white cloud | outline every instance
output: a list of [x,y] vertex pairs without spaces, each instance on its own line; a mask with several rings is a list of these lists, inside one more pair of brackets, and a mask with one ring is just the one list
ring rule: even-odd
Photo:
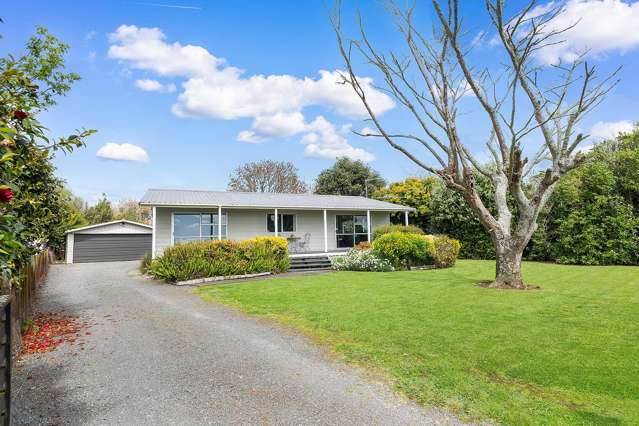
[[376,156],[363,149],[354,147],[349,144],[344,134],[350,131],[350,126],[344,127],[339,132],[333,123],[331,123],[321,116],[318,116],[313,122],[309,123],[308,128],[310,132],[304,135],[301,142],[306,145],[304,153],[306,157],[317,157],[331,159],[345,156],[357,160],[361,160],[367,162],[373,161]]
[[606,122],[600,121],[594,124],[591,130],[590,134],[593,138],[602,140],[615,138],[621,133],[627,133],[632,131],[634,127],[633,123],[626,120],[614,122]]
[[[545,64],[557,64],[560,60],[570,62],[575,60],[579,55],[587,51],[592,55],[598,56],[608,52],[615,51],[623,53],[639,46],[639,14],[639,2],[630,2],[619,0],[567,0],[563,6],[562,12],[548,23],[547,30],[561,30],[576,25],[567,31],[555,37],[551,42],[562,42],[544,47],[536,53],[537,60]],[[551,2],[544,5],[540,5],[532,9],[529,16],[537,16],[548,11],[559,3]]]
[[481,45],[482,41],[483,40],[486,33],[485,31],[479,31],[476,35],[472,40],[471,42],[471,46],[476,46]]
[[97,34],[98,33],[94,30],[91,30],[86,34],[84,38],[87,42],[92,40],[93,39],[94,39]]
[[[340,116],[351,118],[366,118],[368,113],[350,86],[343,84],[340,71],[320,70],[316,78],[308,77],[301,78],[285,74],[264,75],[260,74],[246,76],[242,69],[228,65],[225,60],[216,57],[202,47],[177,43],[167,43],[161,30],[157,28],[142,28],[122,25],[110,37],[109,58],[122,60],[134,68],[155,72],[160,75],[182,77],[186,80],[171,111],[178,117],[205,117],[228,120],[247,118],[253,118],[251,129],[240,132],[238,141],[260,143],[276,137],[287,137],[311,131],[303,115],[303,109],[313,106],[324,107]],[[374,88],[372,79],[360,76],[360,82],[373,109],[380,115],[396,106],[390,97]],[[307,147],[307,152],[318,152],[315,156],[326,157],[325,151]],[[371,157],[372,155],[363,150],[351,147],[353,155],[362,157],[361,150]],[[320,141],[335,141],[335,138],[321,137]],[[343,135],[341,145],[350,145]]]
[[368,162],[375,159],[374,155],[363,149],[351,146],[346,137],[351,131],[352,126],[348,124],[342,125],[339,129],[332,123],[322,116],[318,116],[310,123],[305,122],[303,115],[298,112],[289,114],[281,113],[271,116],[259,116],[253,122],[250,130],[241,131],[238,135],[237,140],[242,142],[253,143],[262,143],[275,136],[286,137],[302,134],[300,142],[306,146],[304,156],[332,159],[343,156]]
[[142,90],[147,91],[166,92],[170,93],[176,91],[176,86],[172,83],[164,85],[156,80],[150,79],[139,79],[135,81],[135,85]]
[[96,156],[100,158],[117,161],[128,161],[148,163],[150,159],[148,155],[144,149],[136,145],[125,143],[121,144],[113,143],[107,143],[97,151]]
[[133,25],[121,25],[115,33],[109,34],[109,40],[112,44],[108,51],[108,58],[130,61],[132,68],[150,70],[166,76],[193,76],[204,75],[216,69],[217,66],[223,64],[224,60],[215,57],[202,47],[177,43],[169,44],[163,41],[165,37],[160,28],[139,28]]

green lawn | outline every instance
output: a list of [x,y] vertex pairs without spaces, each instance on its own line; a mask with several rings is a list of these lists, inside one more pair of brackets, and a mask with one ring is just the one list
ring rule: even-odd
[[423,404],[443,407],[461,414],[464,419],[482,419],[507,424],[639,424],[639,267],[590,267],[527,263],[524,267],[525,281],[542,286],[542,290],[524,291],[483,289],[473,286],[475,282],[492,278],[495,263],[487,261],[460,261],[453,269],[387,273],[343,272],[203,287],[198,290],[203,297],[238,307],[248,313],[266,316],[297,327],[329,345],[348,362],[360,364],[388,376],[402,392]]

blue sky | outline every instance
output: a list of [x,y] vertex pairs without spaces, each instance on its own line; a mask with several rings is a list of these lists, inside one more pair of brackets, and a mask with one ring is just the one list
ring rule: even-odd
[[[270,159],[292,161],[308,183],[339,154],[366,160],[388,180],[399,180],[422,171],[380,140],[358,137],[347,130],[366,127],[360,105],[344,87],[335,84],[335,70],[344,68],[325,9],[332,2],[164,1],[150,2],[118,1],[103,2],[41,1],[13,2],[2,8],[0,54],[18,53],[37,25],[42,25],[71,46],[67,67],[83,76],[69,95],[41,118],[55,136],[67,134],[80,126],[99,130],[89,141],[87,148],[56,159],[58,173],[75,193],[92,202],[104,193],[113,200],[139,198],[148,187],[225,189],[230,172],[243,162]],[[569,0],[568,13],[583,20],[561,49],[547,52],[538,58],[542,65],[586,46],[591,49],[590,59],[604,74],[623,64],[620,83],[603,104],[581,123],[581,130],[593,134],[592,141],[626,128],[637,119],[639,66],[639,37],[632,28],[639,28],[639,6],[636,2],[616,0]],[[359,2],[371,37],[380,47],[406,51],[393,30],[393,24],[377,2]],[[461,101],[464,117],[460,122],[460,133],[469,147],[481,157],[487,130],[485,118],[470,97]],[[415,124],[389,99],[378,91],[374,102],[388,126],[394,129],[415,129]],[[470,41],[487,27],[481,2],[461,2]],[[493,66],[499,62],[500,51],[490,43],[492,34],[488,31],[471,56],[478,65]],[[417,22],[427,28],[434,14],[426,2],[417,9]],[[355,3],[346,2],[343,20],[347,33],[353,31]],[[359,61],[357,74],[381,82],[379,75]]]

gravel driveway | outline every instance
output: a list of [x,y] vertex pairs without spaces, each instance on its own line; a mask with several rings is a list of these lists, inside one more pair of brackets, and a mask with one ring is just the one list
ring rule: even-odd
[[53,352],[30,356],[21,361],[14,372],[13,389],[13,424],[79,425],[112,424],[157,425],[162,424],[258,424],[263,425],[300,424],[460,424],[455,418],[445,413],[421,408],[397,396],[385,386],[363,376],[356,370],[331,359],[325,351],[291,332],[220,306],[204,302],[185,288],[163,285],[143,279],[137,272],[137,262],[54,265],[39,296],[39,312],[66,312],[93,323],[83,345],[65,343]]

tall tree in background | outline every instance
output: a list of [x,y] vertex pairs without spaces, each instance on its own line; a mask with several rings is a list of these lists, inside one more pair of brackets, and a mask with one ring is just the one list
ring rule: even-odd
[[0,275],[4,278],[12,279],[33,254],[47,247],[59,249],[64,242],[64,228],[68,219],[62,181],[56,177],[52,160],[55,154],[61,152],[68,153],[84,145],[84,139],[92,134],[93,130],[81,130],[71,136],[53,139],[47,133],[47,129],[38,122],[37,115],[55,105],[57,97],[65,95],[79,76],[64,71],[64,57],[69,47],[43,29],[38,27],[36,35],[26,43],[26,53],[20,56],[9,55],[0,59]]
[[[458,0],[431,0],[436,15],[434,25],[422,30],[415,25],[413,6],[403,9],[390,0],[388,9],[406,46],[407,54],[381,52],[368,37],[360,20],[360,39],[346,41],[342,36],[339,1],[332,21],[345,64],[344,83],[351,86],[367,111],[375,130],[362,133],[364,137],[381,138],[424,170],[442,179],[447,186],[459,192],[491,238],[496,255],[496,275],[491,287],[526,288],[521,276],[521,262],[524,250],[537,227],[537,219],[561,177],[584,161],[578,149],[586,136],[576,131],[585,115],[601,102],[615,82],[611,77],[597,81],[595,70],[579,56],[569,63],[561,63],[551,67],[540,67],[534,56],[542,48],[561,42],[561,34],[569,28],[557,29],[554,24],[563,11],[563,3],[537,9],[537,0],[529,1],[523,9],[507,15],[504,0],[484,0],[488,18],[504,60],[490,68],[474,63],[468,53],[472,48],[471,36],[462,25]],[[385,88],[414,120],[419,133],[392,130],[374,111],[354,68],[362,59],[375,67],[384,77]],[[470,92],[490,124],[490,131],[484,140],[493,162],[490,168],[482,164],[472,155],[469,142],[459,134],[458,109],[459,100]],[[491,212],[476,187],[476,172],[489,180],[497,211]],[[543,170],[542,177],[527,188],[526,176],[537,169]],[[418,150],[404,142],[411,141],[422,147]],[[507,204],[510,197],[515,203],[515,211]],[[523,150],[536,153],[524,159]],[[424,160],[425,155],[433,158],[432,162]],[[530,141],[542,141],[537,146]],[[476,148],[480,141],[473,141]]]
[[141,206],[137,200],[127,200],[117,204],[114,215],[114,219],[123,219],[135,222],[149,224],[151,223],[151,210],[149,207]]
[[[380,200],[412,207],[417,211],[409,213],[409,218],[413,224],[425,230],[431,205],[431,194],[437,183],[434,177],[430,176],[425,178],[410,177],[401,182],[394,182],[375,191],[373,197]],[[397,223],[404,223],[403,214],[394,213],[391,218]]]
[[318,194],[339,195],[364,196],[367,194],[372,194],[378,189],[384,186],[385,182],[377,171],[374,170],[360,160],[351,160],[345,157],[338,159],[331,168],[323,170],[316,178],[314,192]]
[[228,190],[232,191],[247,192],[293,193],[303,193],[308,191],[307,185],[299,178],[297,168],[290,162],[267,160],[248,163],[238,167],[234,170],[230,178],[228,186]]
[[114,213],[112,205],[110,201],[108,201],[105,194],[103,194],[101,199],[94,205],[89,207],[85,210],[84,214],[90,225],[91,224],[97,224],[107,222],[114,220]]

